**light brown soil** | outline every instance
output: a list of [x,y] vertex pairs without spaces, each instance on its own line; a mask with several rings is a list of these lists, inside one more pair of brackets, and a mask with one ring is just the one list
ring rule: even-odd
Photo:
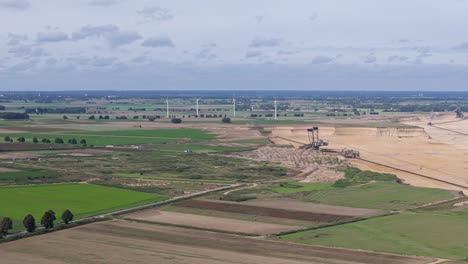
[[351,216],[336,214],[330,214],[319,212],[319,213],[301,210],[293,210],[249,205],[242,203],[222,201],[208,200],[189,200],[176,203],[175,206],[200,209],[216,210],[221,212],[238,213],[242,214],[272,217],[290,219],[314,222],[333,222],[350,218]]
[[25,131],[16,130],[10,129],[0,129],[0,133],[3,134],[8,134],[23,133],[28,133]]
[[298,180],[305,182],[324,182],[332,183],[340,179],[344,178],[344,173],[340,171],[337,171],[337,166],[341,165],[341,160],[318,152],[317,151],[283,147],[275,147],[265,146],[252,151],[233,154],[235,156],[255,160],[266,161],[278,163],[284,166],[299,170],[301,173],[295,176]]
[[275,208],[291,210],[302,211],[317,213],[330,214],[337,215],[354,216],[352,217],[361,216],[365,216],[378,214],[381,211],[372,209],[356,208],[337,206],[318,204],[307,202],[303,202],[292,200],[252,200],[241,203],[246,204],[264,207],[271,208]]
[[119,221],[95,223],[67,230],[15,241],[10,243],[0,244],[0,254],[2,258],[2,263],[15,264],[34,263],[38,264],[61,263],[113,263],[117,264],[136,263],[160,263],[199,264],[232,263],[240,264],[255,263],[283,264],[328,263],[340,264],[365,263],[398,264],[416,264],[431,263],[435,259],[427,258],[395,255],[345,249],[340,249],[316,246],[301,245],[277,241],[272,241],[218,233],[139,223]]
[[7,172],[13,172],[18,171],[18,170],[10,168],[2,167],[0,167],[0,173]]
[[153,222],[171,224],[183,226],[189,226],[213,230],[217,230],[240,233],[262,235],[277,233],[287,231],[300,229],[302,227],[296,226],[290,226],[275,224],[239,220],[216,217],[197,215],[181,213],[156,210],[149,210],[147,211],[141,212],[129,215],[126,218],[148,221]]
[[0,159],[9,159],[16,160],[25,159],[36,158],[40,156],[40,155],[32,153],[20,152],[6,152],[4,153],[0,153]]
[[[329,142],[328,148],[339,149],[345,148],[359,150],[362,158],[397,168],[425,175],[464,186],[468,186],[468,147],[468,137],[458,134],[426,125],[431,119],[422,118],[404,122],[420,128],[389,128],[381,129],[377,128],[345,127],[320,127],[319,131],[321,138]],[[406,183],[416,186],[441,188],[467,192],[468,188],[464,188],[440,182],[395,170],[393,172]],[[308,142],[306,126],[279,126],[271,128],[273,136],[278,136],[300,142]],[[388,168],[384,168],[357,161],[349,160],[356,166],[362,169],[372,168],[377,171],[390,172]],[[468,129],[468,120],[460,122],[447,123],[442,126],[453,126],[460,130]],[[288,142],[298,148],[301,144],[290,141]]]

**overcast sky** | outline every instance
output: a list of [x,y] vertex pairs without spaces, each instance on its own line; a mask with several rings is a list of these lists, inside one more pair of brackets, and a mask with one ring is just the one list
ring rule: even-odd
[[455,90],[468,91],[468,0],[397,0],[387,1],[365,0],[234,0],[166,0],[159,1],[137,0],[0,0],[0,90],[159,89],[209,89],[242,90],[266,89],[295,90],[311,89],[318,90],[334,89],[347,90]]

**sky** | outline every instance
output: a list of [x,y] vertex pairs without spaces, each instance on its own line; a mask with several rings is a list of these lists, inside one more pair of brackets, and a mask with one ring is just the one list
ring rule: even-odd
[[468,0],[398,0],[386,1],[364,0],[235,0],[152,0],[0,0],[0,91],[27,90],[251,90],[357,90],[468,91]]

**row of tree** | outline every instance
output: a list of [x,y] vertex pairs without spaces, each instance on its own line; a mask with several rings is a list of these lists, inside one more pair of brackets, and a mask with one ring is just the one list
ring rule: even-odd
[[[42,226],[46,229],[53,228],[54,226],[54,222],[56,219],[55,212],[52,210],[47,210],[43,215],[40,222]],[[5,237],[13,227],[13,223],[12,219],[8,217],[4,217],[0,223],[0,238]],[[25,227],[26,231],[31,233],[35,231],[37,227],[36,225],[36,221],[33,215],[29,214],[24,217],[23,222],[23,226]],[[62,214],[61,218],[64,223],[67,224],[73,220],[74,216],[70,210],[66,209]]]
[[[49,144],[53,142],[50,139],[44,138],[40,141],[39,140],[37,137],[34,137],[32,141],[35,144],[41,142],[45,144]],[[74,144],[74,145],[78,144],[78,140],[74,138],[68,139],[68,144]],[[59,144],[63,144],[66,142],[61,138],[55,138],[54,143]],[[10,143],[14,142],[14,139],[9,136],[5,136],[4,139],[5,142],[10,142]],[[26,138],[24,137],[18,137],[16,141],[20,143],[24,143],[26,142]],[[88,142],[84,139],[79,140],[79,144],[84,145],[88,144],[86,143]]]

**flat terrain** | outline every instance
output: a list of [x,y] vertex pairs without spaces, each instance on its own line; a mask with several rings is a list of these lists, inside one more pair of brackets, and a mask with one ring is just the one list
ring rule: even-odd
[[281,237],[286,240],[302,243],[370,250],[375,251],[405,254],[410,255],[424,255],[443,258],[462,259],[467,257],[468,247],[466,240],[468,233],[467,225],[468,219],[468,214],[459,214],[430,212],[432,213],[406,213],[397,215],[378,218],[316,230],[302,232]]
[[302,228],[299,226],[290,226],[252,221],[239,220],[217,217],[171,212],[156,210],[150,210],[133,214],[126,216],[126,218],[158,223],[168,224],[181,226],[192,227],[210,230],[216,230],[236,233],[262,235],[278,233]]
[[278,264],[289,263],[294,264],[317,263],[349,264],[356,263],[409,264],[431,263],[435,260],[430,258],[392,255],[359,251],[293,244],[276,241],[270,241],[232,235],[162,226],[150,224],[120,221],[96,223],[72,229],[29,238],[0,245],[0,254],[2,258],[2,262],[14,264],[24,263],[34,259],[34,263],[109,263],[178,263],[203,264],[226,263],[265,263]]
[[153,143],[161,143],[176,142],[182,140],[190,140],[195,141],[212,139],[216,136],[203,130],[182,128],[180,129],[146,129],[132,130],[110,131],[96,131],[88,132],[84,131],[63,133],[56,132],[50,133],[24,133],[0,134],[0,138],[4,138],[6,136],[10,136],[15,142],[18,137],[24,137],[28,143],[32,143],[34,136],[41,142],[42,139],[50,139],[53,143],[56,138],[62,138],[66,142],[71,139],[75,139],[79,142],[83,139],[85,139],[88,145],[102,146],[105,145],[127,145]]
[[203,209],[213,210],[225,212],[238,213],[271,217],[291,219],[304,221],[321,222],[331,222],[350,218],[350,216],[337,214],[319,213],[301,210],[292,210],[275,208],[241,204],[233,202],[212,201],[206,200],[191,200],[187,201],[183,201],[175,204],[175,206]]
[[322,204],[318,204],[307,202],[303,202],[291,200],[252,200],[242,203],[245,204],[252,205],[270,208],[275,208],[291,210],[298,211],[303,211],[317,213],[322,213],[338,215],[353,216],[361,216],[372,215],[380,212],[377,210],[361,208],[355,208],[339,206],[335,206]]
[[35,218],[38,223],[43,213],[50,209],[54,210],[59,217],[65,209],[71,210],[77,218],[98,214],[127,207],[139,205],[146,203],[154,202],[164,199],[161,196],[121,189],[112,188],[88,184],[58,184],[54,185],[46,185],[11,187],[0,187],[0,200],[3,201],[0,210],[0,216],[7,216],[13,218],[15,230],[22,230],[22,221],[24,216],[31,213]]
[[386,210],[396,210],[423,205],[429,203],[449,199],[454,197],[450,192],[438,189],[420,188],[410,186],[406,186],[395,183],[381,182],[376,183],[371,183],[343,188],[335,188],[328,190],[314,192],[303,198],[308,201],[333,205]]

